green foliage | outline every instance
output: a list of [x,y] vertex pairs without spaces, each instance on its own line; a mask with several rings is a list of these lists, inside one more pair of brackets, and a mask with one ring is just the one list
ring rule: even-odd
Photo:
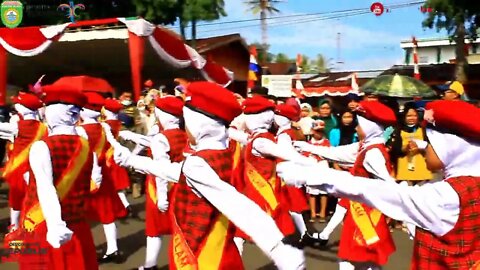
[[277,63],[290,63],[295,62],[295,60],[288,57],[289,56],[283,53],[279,53],[275,56],[275,60],[273,60]]
[[273,0],[249,0],[244,2],[244,3],[248,5],[249,9],[253,14],[257,14],[261,12],[261,11],[265,11],[271,14],[278,13],[281,11],[274,6],[278,3],[280,3],[283,1]]
[[428,13],[427,17],[423,23],[423,27],[434,28],[438,30],[445,29],[452,37],[456,34],[457,27],[460,23],[464,23],[469,37],[476,38],[477,30],[480,25],[480,1],[462,0],[427,0],[424,6],[427,7],[432,8],[433,12]]

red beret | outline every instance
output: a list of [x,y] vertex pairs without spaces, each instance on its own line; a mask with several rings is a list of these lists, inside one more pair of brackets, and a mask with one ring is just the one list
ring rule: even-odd
[[21,92],[16,96],[12,97],[12,100],[14,103],[22,105],[27,108],[34,111],[37,110],[43,106],[43,103],[40,98],[35,95],[30,93]]
[[225,122],[225,124],[229,124],[233,119],[242,113],[241,107],[237,101],[233,93],[217,84],[209,82],[193,82],[188,85],[187,91],[186,106],[196,111],[204,114],[210,117],[219,119]]
[[292,121],[298,121],[300,118],[300,110],[290,105],[285,104],[281,104],[276,106],[275,113],[278,115],[283,116],[287,118]]
[[113,113],[119,113],[123,108],[123,106],[118,100],[109,98],[105,100],[104,107],[107,110]]
[[165,97],[157,98],[155,102],[155,106],[159,109],[165,112],[180,118],[183,114],[183,108],[184,102],[179,98],[172,96],[167,96]]
[[438,100],[438,101],[429,102],[426,106],[426,110],[424,116],[425,121],[429,124],[428,127],[439,131],[440,132],[450,133],[476,142],[480,141],[480,125],[477,121],[480,117],[480,109],[473,105],[463,101]]
[[76,88],[69,85],[60,85],[50,85],[42,86],[42,90],[45,95],[43,99],[44,103],[47,105],[59,103],[62,104],[68,104],[75,105],[79,107],[84,107],[87,102],[87,98],[84,93]]
[[84,107],[84,108],[100,112],[102,108],[105,104],[105,98],[99,94],[95,92],[88,92],[84,93],[87,98],[87,103]]
[[384,127],[394,126],[397,122],[396,114],[391,108],[378,101],[362,101],[359,105],[356,110],[357,110],[358,114],[369,120],[381,125]]
[[276,105],[267,99],[261,96],[254,96],[250,98],[247,98],[243,103],[243,110],[245,114],[255,114],[263,112],[269,110],[274,110]]

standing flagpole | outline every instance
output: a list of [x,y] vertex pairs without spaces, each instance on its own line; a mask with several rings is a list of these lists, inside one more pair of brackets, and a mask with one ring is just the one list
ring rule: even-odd
[[420,72],[419,69],[419,63],[418,52],[417,47],[418,49],[418,43],[415,37],[412,38],[413,47],[414,73],[414,78],[420,80],[421,78]]
[[252,89],[255,85],[258,80],[257,74],[260,70],[260,68],[257,62],[257,56],[258,56],[256,47],[251,45],[250,50],[250,59],[248,77],[247,87],[248,89],[247,94],[251,92]]

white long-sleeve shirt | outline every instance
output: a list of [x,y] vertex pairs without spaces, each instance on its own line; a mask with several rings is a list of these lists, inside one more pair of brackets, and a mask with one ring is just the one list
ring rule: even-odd
[[[43,211],[48,228],[53,228],[62,222],[61,215],[61,208],[54,184],[52,163],[49,149],[47,145],[44,141],[37,141],[32,146],[29,153],[29,158],[30,166],[35,177],[37,186],[37,192],[41,209],[48,209],[48,211]],[[101,169],[98,165],[97,155],[93,154],[93,163],[92,178],[96,183],[100,183],[102,178]],[[74,129],[57,129],[50,133],[49,136],[63,134],[74,134]]]
[[459,216],[460,210],[460,202],[459,197],[455,190],[445,181],[435,182],[413,187],[397,184],[393,182],[352,176],[350,173],[328,169],[321,172],[321,178],[314,174],[312,178],[307,179],[307,185],[320,188],[331,194],[341,197],[345,197],[355,201],[361,202],[376,208],[386,215],[394,219],[408,222],[413,224],[418,227],[428,230],[438,236],[443,236],[454,228]]

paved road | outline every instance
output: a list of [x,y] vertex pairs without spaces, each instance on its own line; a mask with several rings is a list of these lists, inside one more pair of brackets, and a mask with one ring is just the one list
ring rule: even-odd
[[[136,220],[128,220],[124,222],[118,222],[119,246],[128,256],[128,260],[123,265],[107,264],[100,267],[101,270],[127,270],[142,265],[144,259],[145,249],[144,225],[142,221]],[[337,229],[329,244],[330,248],[324,251],[320,251],[306,248],[307,263],[307,269],[312,269],[333,270],[338,269],[336,256],[338,240],[339,229]],[[399,231],[394,231],[394,237],[397,247],[397,251],[391,258],[388,265],[383,269],[388,270],[398,270],[409,269],[409,264],[411,256],[412,244],[404,232]],[[247,244],[245,248],[244,257],[245,270],[263,270],[276,269],[266,257],[262,254],[258,248],[253,245]],[[8,221],[8,210],[7,206],[5,184],[0,189],[0,223],[4,223]],[[98,224],[92,225],[95,242],[98,251],[105,247],[105,241],[102,226]],[[158,264],[161,270],[168,270],[166,250],[166,244],[169,240],[165,238]],[[135,200],[128,198],[132,201],[135,208],[140,210],[140,218],[144,218],[143,203],[143,199]],[[0,269],[5,270],[12,270],[17,269],[16,265],[9,263],[0,264]]]

